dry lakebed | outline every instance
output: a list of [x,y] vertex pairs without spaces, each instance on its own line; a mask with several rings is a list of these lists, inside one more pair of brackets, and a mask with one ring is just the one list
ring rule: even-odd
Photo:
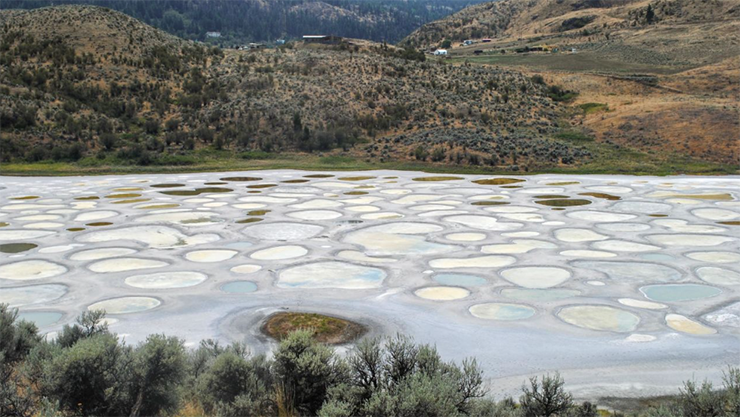
[[278,312],[318,313],[352,321],[366,327],[365,337],[406,333],[419,342],[435,344],[443,357],[458,361],[473,355],[484,368],[493,395],[516,394],[527,376],[559,370],[576,396],[589,399],[607,395],[638,396],[673,393],[684,379],[708,379],[718,383],[727,365],[740,365],[740,177],[532,176],[455,176],[389,171],[315,173],[289,170],[239,172],[54,178],[0,177],[0,302],[19,308],[21,317],[35,322],[48,338],[86,309],[105,309],[111,329],[133,344],[156,332],[179,336],[191,347],[203,338],[246,342],[254,353],[268,353],[276,342],[261,332],[265,319]]

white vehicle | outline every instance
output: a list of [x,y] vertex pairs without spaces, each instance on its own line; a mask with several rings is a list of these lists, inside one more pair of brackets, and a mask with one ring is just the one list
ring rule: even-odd
[[438,49],[434,51],[434,55],[437,56],[444,56],[448,55],[448,54],[447,50],[443,49]]

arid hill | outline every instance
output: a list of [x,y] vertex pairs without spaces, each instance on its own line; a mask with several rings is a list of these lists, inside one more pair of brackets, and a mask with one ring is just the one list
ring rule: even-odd
[[[472,6],[439,21],[428,24],[413,33],[401,44],[429,48],[439,47],[446,40],[451,42],[449,53],[458,63],[468,62],[496,68],[503,66],[543,77],[547,81],[579,93],[571,102],[576,113],[572,122],[599,142],[649,152],[658,160],[668,152],[737,166],[740,159],[740,45],[740,0],[505,0]],[[471,46],[459,44],[468,39],[475,41]]]
[[565,93],[514,70],[450,65],[440,61],[428,62],[418,52],[369,43],[344,42],[333,46],[295,44],[284,48],[252,51],[222,50],[175,38],[125,15],[99,7],[67,6],[0,13],[2,29],[0,85],[0,115],[3,160],[76,160],[89,155],[102,160],[132,160],[141,163],[188,163],[188,152],[204,148],[227,149],[237,151],[326,151],[340,147],[354,155],[372,160],[410,159],[459,164],[529,167],[570,165],[589,160],[591,153],[578,145],[552,139],[564,110],[557,100]]
[[658,65],[671,65],[687,67],[710,64],[735,56],[740,45],[740,0],[504,0],[472,6],[440,20],[425,25],[407,37],[401,44],[419,47],[436,47],[446,39],[455,44],[467,39],[479,40],[485,38],[494,39],[498,46],[532,43],[558,46],[562,49],[576,48],[580,51],[595,51],[604,59],[615,59]]

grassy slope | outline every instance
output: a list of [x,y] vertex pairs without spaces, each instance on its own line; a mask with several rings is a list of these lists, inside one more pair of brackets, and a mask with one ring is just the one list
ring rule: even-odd
[[448,165],[412,161],[372,162],[352,157],[340,155],[321,156],[316,154],[288,153],[266,157],[245,159],[239,157],[228,151],[199,151],[197,155],[198,163],[190,165],[172,166],[141,166],[116,163],[116,161],[98,161],[91,158],[83,160],[78,163],[52,162],[32,163],[12,163],[0,165],[0,175],[29,176],[59,176],[160,173],[238,171],[280,169],[297,169],[313,171],[332,170],[373,170],[377,169],[421,171],[436,173],[483,174],[596,174],[662,175],[715,175],[740,174],[737,166],[713,163],[696,160],[681,156],[659,160],[647,153],[613,147],[593,142],[575,141],[590,149],[597,149],[601,156],[593,161],[578,167],[562,168],[552,168],[541,171],[514,171],[483,166]]

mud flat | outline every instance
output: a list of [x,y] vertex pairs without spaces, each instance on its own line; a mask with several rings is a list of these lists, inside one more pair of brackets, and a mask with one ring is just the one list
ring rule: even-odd
[[292,315],[291,322],[316,326],[358,323],[369,337],[403,332],[423,343],[434,343],[446,359],[479,358],[496,396],[516,394],[527,376],[559,369],[578,398],[593,399],[603,395],[638,396],[675,393],[683,380],[708,378],[716,384],[727,364],[736,364],[740,349],[740,227],[740,177],[666,178],[619,176],[434,176],[422,173],[389,171],[328,173],[277,170],[242,173],[162,174],[84,178],[0,178],[0,302],[11,304],[44,332],[56,332],[86,309],[106,309],[111,328],[135,344],[151,333],[166,332],[194,344],[205,338],[246,342],[254,353],[266,353],[277,343],[261,331],[267,319],[281,312],[307,314],[308,320]]

